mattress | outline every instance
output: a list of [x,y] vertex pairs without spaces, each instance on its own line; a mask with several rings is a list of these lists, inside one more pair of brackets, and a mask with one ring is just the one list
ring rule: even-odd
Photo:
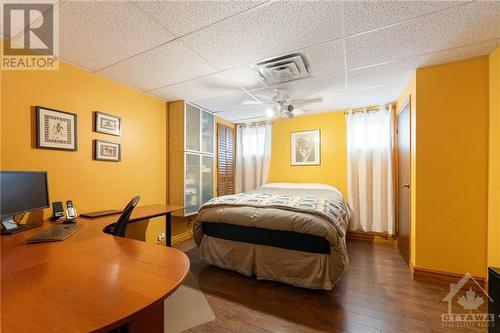
[[290,231],[272,230],[256,227],[251,227],[222,223],[210,222],[208,223],[203,223],[202,228],[204,234],[216,238],[262,245],[277,247],[285,249],[313,253],[330,254],[330,243],[323,237]]

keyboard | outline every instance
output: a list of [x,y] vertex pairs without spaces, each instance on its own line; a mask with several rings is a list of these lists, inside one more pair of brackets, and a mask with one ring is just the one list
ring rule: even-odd
[[33,243],[52,242],[57,241],[61,241],[69,237],[77,232],[83,228],[83,225],[77,224],[73,224],[71,225],[58,225],[51,228],[33,236],[26,240],[27,244]]
[[92,218],[109,215],[118,214],[122,213],[122,211],[114,209],[110,209],[112,210],[107,210],[99,211],[88,213],[80,214],[80,216],[85,217]]

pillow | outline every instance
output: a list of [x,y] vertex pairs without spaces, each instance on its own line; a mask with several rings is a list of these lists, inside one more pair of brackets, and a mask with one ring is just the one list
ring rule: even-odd
[[332,190],[338,192],[340,191],[335,187],[330,185],[329,185],[317,183],[269,183],[261,186],[263,187],[261,188],[275,188],[296,189],[309,189],[328,190]]

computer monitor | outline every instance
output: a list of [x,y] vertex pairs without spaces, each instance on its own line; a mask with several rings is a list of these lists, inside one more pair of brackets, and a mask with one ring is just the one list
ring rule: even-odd
[[[0,215],[4,229],[11,230],[21,227],[14,222],[13,216],[18,214],[43,209],[49,207],[49,201],[47,179],[47,172],[0,171]],[[24,225],[24,230],[28,227]]]

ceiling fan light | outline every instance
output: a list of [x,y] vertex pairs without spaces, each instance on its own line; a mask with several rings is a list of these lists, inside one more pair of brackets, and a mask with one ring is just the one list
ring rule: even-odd
[[265,111],[266,116],[269,118],[273,118],[275,115],[275,111],[271,108],[267,108]]
[[292,119],[294,116],[295,115],[291,112],[288,111],[284,112],[285,116],[289,119]]

